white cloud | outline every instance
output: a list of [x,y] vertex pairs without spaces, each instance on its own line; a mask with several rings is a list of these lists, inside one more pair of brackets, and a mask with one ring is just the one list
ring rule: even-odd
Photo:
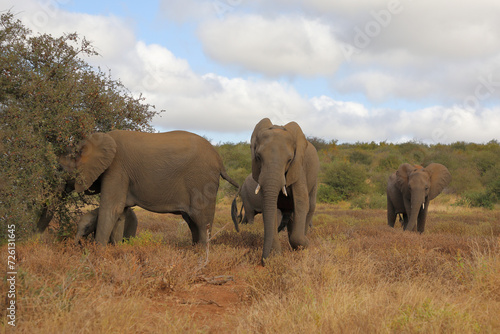
[[332,75],[343,60],[338,43],[327,25],[318,20],[312,20],[296,16],[283,16],[273,19],[269,19],[255,15],[236,16],[232,15],[222,20],[210,20],[202,24],[199,29],[199,35],[206,53],[218,61],[227,64],[234,64],[250,70],[273,76],[282,75]]
[[[446,22],[445,0],[433,2],[433,7],[425,7],[422,2],[412,3],[414,14],[402,12],[370,44],[353,57],[350,64],[331,86],[339,93],[335,98],[328,96],[305,97],[287,81],[224,76],[217,73],[197,73],[188,60],[178,56],[167,47],[137,40],[130,22],[113,16],[81,14],[65,12],[51,2],[53,7],[44,7],[35,1],[28,0],[14,6],[19,18],[36,32],[47,32],[56,36],[75,31],[93,41],[101,56],[91,60],[94,64],[111,69],[114,77],[120,78],[126,87],[137,93],[144,93],[147,102],[167,111],[153,122],[160,129],[184,129],[200,133],[215,133],[250,134],[255,124],[264,117],[270,117],[275,124],[283,124],[295,119],[307,134],[346,142],[418,139],[430,143],[462,141],[486,142],[499,136],[500,107],[490,107],[500,99],[500,57],[491,48],[500,49],[497,40],[500,29],[492,18],[498,5],[488,1],[475,2],[481,15],[476,14],[469,5],[464,8],[449,7],[449,16],[458,20]],[[311,1],[294,1],[315,11],[322,10],[326,16],[321,19],[296,14],[271,18],[255,15],[236,15],[236,9],[245,6],[244,1],[222,21],[215,21],[213,15],[200,26],[199,33],[206,50],[222,63],[231,63],[241,68],[271,75],[304,76],[316,75],[333,77],[343,59],[339,49],[339,36],[348,37],[353,25],[339,24],[327,18],[342,14],[360,27],[369,19],[373,2]],[[390,108],[376,108],[343,99],[344,94],[360,93],[374,101],[406,99],[419,102],[428,97],[447,102],[448,107],[437,105],[427,108],[422,104],[413,111]],[[0,0],[2,7],[9,8],[8,2]],[[387,6],[386,1],[378,1],[377,6]],[[277,0],[274,6],[286,6]],[[195,14],[207,13],[208,7]],[[463,55],[459,43],[463,45]]]
[[486,142],[498,137],[498,124],[500,124],[500,108],[485,108],[475,111],[458,106],[448,107],[435,106],[414,111],[383,109],[368,109],[357,103],[336,101],[326,96],[311,98],[311,102],[316,111],[303,120],[303,128],[308,130],[315,129],[314,136],[337,139],[348,142],[363,141],[383,141],[400,142],[414,139],[428,143],[448,143],[460,141]]

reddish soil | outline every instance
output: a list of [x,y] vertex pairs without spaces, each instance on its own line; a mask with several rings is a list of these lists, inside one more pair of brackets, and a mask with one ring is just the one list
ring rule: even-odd
[[248,288],[244,282],[231,276],[213,277],[201,277],[198,282],[194,284],[187,290],[181,291],[177,291],[167,288],[163,290],[165,293],[158,296],[157,302],[154,306],[155,309],[161,309],[180,316],[189,316],[192,320],[196,322],[197,328],[209,333],[232,333],[238,324],[239,313],[244,312],[244,310],[249,303],[249,298],[247,294]]

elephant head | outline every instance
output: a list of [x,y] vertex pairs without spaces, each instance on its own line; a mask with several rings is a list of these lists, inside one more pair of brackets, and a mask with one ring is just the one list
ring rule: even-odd
[[[288,192],[294,191],[292,186],[300,179],[304,177],[304,157],[308,143],[301,129],[297,123],[291,122],[283,126],[273,125],[269,119],[265,118],[257,124],[252,134],[251,141],[252,173],[252,177],[258,183],[255,193],[261,191],[263,195],[263,202],[262,209],[264,224],[264,236],[263,259],[268,257],[273,247],[277,247],[277,233],[276,218],[278,197],[289,196]],[[295,243],[291,243],[293,248]]]
[[417,219],[421,210],[424,212],[424,220],[430,200],[436,198],[451,181],[451,175],[448,170],[443,164],[433,163],[424,168],[406,163],[400,166],[396,173],[396,183],[403,197],[404,204],[406,211],[409,216],[409,221],[406,229],[411,231],[417,229]]
[[103,133],[95,133],[79,143],[77,147],[76,156],[64,156],[59,158],[60,163],[64,169],[70,172],[77,172],[74,188],[77,192],[82,192],[90,188],[99,177],[111,164],[115,156],[116,150],[116,143],[112,137]]

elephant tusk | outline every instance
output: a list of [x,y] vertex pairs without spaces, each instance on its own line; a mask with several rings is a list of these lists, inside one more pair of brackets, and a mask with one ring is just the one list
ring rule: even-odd
[[426,210],[425,209],[425,203],[422,204],[422,209]]
[[282,191],[285,196],[288,196],[286,189],[286,186],[283,186]]
[[255,190],[255,191],[256,196],[259,192],[261,187],[260,184],[258,184]]

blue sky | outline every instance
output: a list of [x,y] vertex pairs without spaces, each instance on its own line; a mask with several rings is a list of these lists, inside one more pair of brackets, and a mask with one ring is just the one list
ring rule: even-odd
[[204,135],[216,142],[247,141],[255,124],[265,116],[278,125],[297,120],[307,135],[348,142],[419,140],[428,143],[448,143],[457,141],[486,142],[500,137],[500,4],[495,0],[460,2],[452,0],[419,1],[403,0],[308,0],[167,0],[143,2],[130,1],[0,0],[0,10],[10,9],[35,33],[49,33],[55,36],[74,31],[92,41],[101,56],[89,60],[93,65],[107,68],[135,94],[143,93],[148,102],[166,111],[152,123],[160,131],[183,129]]

